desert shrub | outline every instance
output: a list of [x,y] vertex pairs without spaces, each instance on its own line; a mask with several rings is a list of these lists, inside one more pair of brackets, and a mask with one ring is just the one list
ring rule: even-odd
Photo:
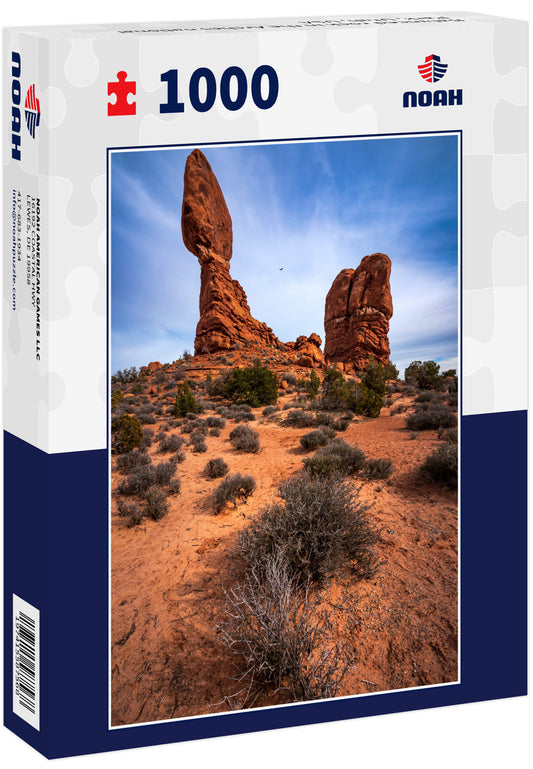
[[167,515],[169,508],[166,496],[162,489],[158,487],[153,487],[146,492],[145,503],[145,516],[155,521],[159,520]]
[[384,369],[386,380],[397,380],[399,376],[399,371],[397,367],[394,363],[390,362],[384,366]]
[[112,448],[117,453],[125,453],[131,451],[136,448],[141,444],[143,437],[143,432],[142,427],[138,419],[134,416],[128,414],[124,414],[112,422],[111,433],[112,431]]
[[209,431],[209,435],[215,437],[219,437],[221,433],[221,430],[218,428],[211,428]]
[[294,386],[297,384],[298,379],[295,373],[291,372],[287,372],[282,375],[282,379],[288,384]]
[[421,474],[424,479],[432,482],[441,483],[453,488],[457,486],[458,470],[458,448],[457,444],[445,443],[439,446],[436,451],[428,456],[420,469]]
[[264,417],[268,417],[280,410],[279,409],[279,407],[271,405],[267,406],[263,409],[262,414]]
[[171,457],[170,461],[175,464],[184,462],[186,458],[186,456],[185,452],[181,450],[177,452]]
[[120,515],[125,518],[128,526],[131,527],[139,525],[144,517],[144,513],[141,507],[136,502],[128,502],[122,499],[117,499],[117,510]]
[[118,488],[119,493],[126,495],[144,495],[155,482],[155,477],[154,468],[151,464],[150,466],[141,466],[135,469],[123,480],[119,483]]
[[112,393],[111,398],[111,408],[112,410],[116,409],[116,408],[121,401],[123,401],[124,397],[122,390],[118,389]]
[[161,439],[159,443],[159,449],[158,449],[160,453],[174,453],[178,451],[183,446],[185,442],[183,438],[175,434],[169,435],[164,435]]
[[322,382],[321,393],[317,406],[322,410],[330,411],[349,410],[358,414],[374,418],[379,416],[383,403],[383,395],[386,391],[385,376],[383,366],[374,362],[374,364],[370,364],[360,383],[346,381],[342,373],[335,369],[329,369],[326,373]]
[[162,462],[153,466],[153,479],[154,477],[153,485],[162,486],[167,486],[175,473],[177,468],[176,460],[175,462],[173,458],[166,462]]
[[268,368],[262,366],[257,360],[252,367],[232,369],[225,379],[222,385],[222,394],[236,403],[245,403],[253,407],[263,406],[275,403],[278,395],[278,383],[276,374]]
[[421,404],[421,406],[407,416],[406,421],[406,425],[409,430],[437,430],[440,428],[455,427],[457,422],[456,416],[452,410],[448,407],[443,405],[435,405]]
[[194,420],[192,421],[199,419],[198,414],[199,413],[193,412],[188,412],[183,415],[187,420]]
[[235,422],[255,421],[255,415],[250,411],[238,411],[233,414],[233,418]]
[[309,380],[308,380],[306,389],[309,398],[314,398],[318,395],[320,387],[320,379],[318,375],[314,369],[311,372]]
[[301,409],[293,409],[288,412],[283,421],[284,426],[300,427],[303,428],[315,426],[315,418],[311,412]]
[[237,412],[247,412],[252,413],[252,407],[245,403],[232,403],[229,408],[231,415]]
[[174,407],[174,415],[177,417],[182,417],[188,414],[197,414],[199,410],[198,404],[194,396],[191,391],[191,383],[186,379],[183,384],[178,387],[178,393],[176,396]]
[[205,424],[210,428],[214,428],[223,429],[226,424],[226,420],[220,417],[208,416],[205,420]]
[[335,411],[351,408],[353,400],[353,385],[347,382],[341,372],[333,368],[329,368],[326,372],[322,381],[321,390],[321,395],[319,403],[321,409]]
[[201,453],[205,453],[208,449],[207,445],[205,442],[205,434],[202,432],[196,432],[196,431],[191,434],[190,439],[190,445],[192,445],[194,452]]
[[362,382],[366,388],[382,396],[387,392],[386,381],[389,377],[388,375],[389,371],[372,356],[368,361],[366,369],[362,377]]
[[206,465],[204,469],[205,475],[210,478],[217,478],[225,476],[228,472],[229,468],[226,462],[221,458],[215,458],[209,460]]
[[118,403],[113,412],[113,420],[125,414],[134,414],[134,406],[130,399],[124,399]]
[[379,417],[383,403],[383,397],[382,393],[369,387],[363,382],[354,384],[353,395],[350,406],[355,413],[372,418]]
[[315,417],[315,421],[317,425],[327,427],[332,427],[336,420],[335,416],[333,413],[322,411],[324,412],[318,411]]
[[138,415],[138,419],[141,425],[155,424],[157,421],[154,415],[149,413],[143,412]]
[[167,487],[167,493],[170,495],[179,495],[181,488],[181,481],[179,477],[174,477],[169,483]]
[[335,438],[326,445],[318,450],[313,456],[304,459],[304,468],[313,476],[320,476],[326,478],[337,476],[345,476],[354,474],[363,469],[366,461],[366,455],[358,446],[349,444],[341,438]]
[[368,518],[368,507],[359,501],[357,494],[344,482],[338,479],[314,478],[302,473],[291,477],[279,487],[280,501],[267,506],[262,512],[239,536],[239,545],[242,555],[249,564],[260,565],[275,554],[278,548],[282,548],[284,559],[297,580],[302,584],[312,580],[320,583],[328,576],[339,572],[348,571],[361,579],[371,577],[378,566],[374,548],[378,540],[378,533],[371,525]]
[[213,506],[216,514],[220,513],[227,503],[232,503],[235,509],[239,501],[246,502],[248,497],[252,495],[256,487],[255,481],[251,475],[243,475],[237,473],[233,475],[226,476],[213,493]]
[[422,390],[415,398],[415,403],[433,403],[440,402],[444,398],[444,394],[440,392],[433,390]]
[[123,369],[124,370],[118,370],[111,378],[112,384],[119,384],[123,385],[137,382],[142,375],[137,371],[136,367],[132,367]]
[[451,392],[446,396],[446,401],[450,407],[455,408],[457,408],[458,404],[458,393],[456,392]]
[[140,446],[139,445],[140,450],[145,451],[152,445],[153,434],[153,430],[150,428],[143,428],[143,437]]
[[245,580],[226,591],[225,617],[218,627],[223,644],[237,656],[238,681],[245,683],[249,694],[244,706],[251,706],[257,696],[254,689],[272,688],[276,691],[288,691],[291,701],[303,701],[335,696],[348,667],[350,657],[342,643],[334,641],[328,615],[321,607],[321,597],[307,587],[301,588],[282,556],[273,555],[260,568],[254,567],[245,575]]
[[371,458],[367,460],[363,469],[363,474],[370,479],[385,479],[389,478],[393,471],[393,465],[391,460],[387,458]]
[[169,484],[176,471],[177,463],[174,457],[170,460],[156,465],[151,464],[147,465],[140,465],[133,468],[130,473],[118,486],[119,493],[127,495],[133,495],[144,496],[152,486],[165,486]]
[[397,404],[391,411],[391,416],[396,415],[402,413],[404,413],[406,409],[406,405],[404,404]]
[[300,438],[300,442],[303,448],[307,450],[314,450],[322,446],[324,446],[335,437],[335,431],[327,427],[320,427],[308,433],[307,433]]
[[423,390],[432,389],[441,389],[444,385],[445,381],[444,377],[440,374],[440,365],[433,361],[413,361],[405,370],[405,382],[409,385],[414,385]]
[[246,425],[237,425],[230,433],[229,438],[232,445],[236,450],[248,453],[258,453],[260,449],[259,433]]
[[438,432],[438,438],[445,441],[448,443],[454,444],[458,444],[458,432],[457,428],[452,428],[444,429],[440,428]]
[[335,419],[332,424],[332,427],[334,431],[344,432],[349,427],[350,423],[350,419],[341,418]]
[[117,470],[122,474],[128,474],[137,468],[144,465],[150,465],[152,461],[151,457],[145,453],[139,450],[135,450],[117,456],[116,465]]

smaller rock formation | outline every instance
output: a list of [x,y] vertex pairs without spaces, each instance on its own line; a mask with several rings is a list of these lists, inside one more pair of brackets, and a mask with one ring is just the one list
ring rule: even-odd
[[285,348],[290,352],[296,354],[296,362],[303,367],[310,368],[321,368],[325,366],[325,359],[324,354],[321,349],[322,340],[316,333],[312,333],[309,337],[302,335],[297,338],[295,342],[289,342],[285,344]]
[[390,281],[391,261],[386,254],[376,253],[365,257],[357,269],[344,269],[337,275],[326,297],[325,312],[325,329],[326,337],[324,354],[328,363],[338,362],[350,366],[357,372],[365,369],[371,356],[384,365],[389,363],[390,350],[388,341],[389,321],[393,313],[392,299],[390,289]]
[[150,374],[162,368],[162,364],[158,361],[152,361],[154,362],[150,362],[147,366],[142,366],[140,370],[140,373],[145,374]]

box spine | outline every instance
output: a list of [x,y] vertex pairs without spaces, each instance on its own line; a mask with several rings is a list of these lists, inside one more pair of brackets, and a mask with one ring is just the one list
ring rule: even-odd
[[4,431],[4,719],[6,726],[45,755],[47,711],[43,706],[43,671],[46,653],[47,561],[47,456],[45,452],[48,436],[46,399],[48,374],[46,350],[42,343],[42,315],[46,302],[46,281],[44,276],[46,187],[43,171],[47,166],[47,140],[45,127],[41,122],[41,98],[46,88],[48,45],[46,37],[5,29],[3,50],[4,106],[4,304],[3,309]]

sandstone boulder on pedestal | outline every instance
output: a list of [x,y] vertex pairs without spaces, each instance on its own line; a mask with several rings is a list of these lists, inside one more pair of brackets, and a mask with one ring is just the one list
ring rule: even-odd
[[365,257],[357,269],[343,269],[336,277],[326,297],[325,312],[325,329],[326,337],[324,353],[327,363],[340,362],[351,365],[357,371],[364,370],[371,356],[384,365],[389,363],[390,350],[388,341],[389,321],[393,313],[392,299],[390,289],[390,281],[391,261],[386,254],[376,253]]
[[198,258],[201,268],[200,317],[196,330],[195,354],[233,349],[240,344],[252,343],[279,347],[280,343],[270,327],[252,317],[245,292],[239,283],[231,278],[229,267],[232,254],[232,221],[222,191],[208,161],[200,150],[196,149],[187,157],[185,170],[181,225],[185,246]]

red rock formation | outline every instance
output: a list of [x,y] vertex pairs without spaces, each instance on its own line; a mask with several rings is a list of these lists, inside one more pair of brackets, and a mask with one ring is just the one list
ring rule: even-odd
[[208,161],[200,150],[196,149],[187,157],[184,178],[184,187],[181,219],[183,239],[186,246],[198,259],[201,266],[200,319],[196,329],[195,354],[232,349],[243,343],[280,346],[279,341],[270,327],[252,317],[245,292],[239,283],[231,278],[229,267],[232,254],[232,221],[222,191]]
[[158,361],[152,361],[154,362],[150,362],[147,366],[142,366],[140,369],[140,373],[144,374],[151,373],[158,370],[162,368],[162,364]]
[[295,342],[290,342],[286,343],[285,348],[290,352],[294,352],[296,356],[295,360],[300,366],[309,368],[324,367],[325,363],[325,358],[321,348],[322,340],[316,333],[312,333],[309,337],[303,335],[298,337]]
[[355,370],[362,371],[366,366],[371,355],[380,362],[385,365],[389,362],[390,350],[388,341],[389,321],[393,313],[393,309],[389,283],[391,267],[391,261],[387,255],[379,253],[364,257],[357,269],[344,269],[336,277],[326,297],[325,312],[325,327],[326,337],[324,354],[328,362],[339,362],[352,365]]

